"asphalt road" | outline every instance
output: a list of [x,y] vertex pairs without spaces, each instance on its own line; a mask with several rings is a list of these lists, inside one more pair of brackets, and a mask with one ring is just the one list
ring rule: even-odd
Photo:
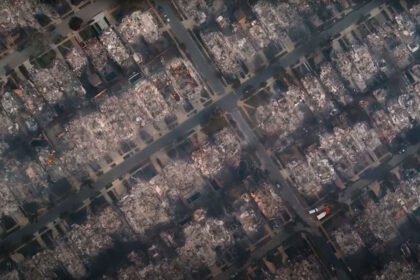
[[[23,227],[8,236],[0,242],[0,248],[15,248],[22,242],[22,238],[34,234],[58,218],[62,213],[70,212],[81,205],[83,201],[91,197],[118,178],[137,167],[157,151],[172,143],[178,139],[183,137],[186,133],[198,125],[207,121],[210,114],[215,108],[234,108],[237,102],[246,89],[250,87],[257,87],[260,83],[265,81],[273,76],[278,71],[278,67],[286,68],[295,63],[303,56],[311,52],[322,43],[326,42],[330,36],[333,36],[360,19],[360,17],[379,5],[384,2],[379,0],[374,0],[357,10],[350,13],[328,29],[311,38],[307,43],[302,45],[291,52],[277,59],[271,64],[253,77],[241,85],[236,94],[232,93],[226,94],[210,105],[206,107],[162,137],[158,139],[136,154],[126,160],[98,178],[91,189],[83,189],[80,192],[69,197],[43,215],[39,217],[37,222]],[[204,79],[206,79],[210,87],[214,92],[219,94],[224,92],[223,85],[216,75],[213,68],[208,62],[195,43],[167,3],[161,0],[157,2],[161,5],[171,21],[171,25],[179,41],[185,44],[193,62]],[[286,197],[289,197],[289,191],[286,191]],[[291,202],[295,196],[290,195]],[[301,209],[297,213],[303,214]]]

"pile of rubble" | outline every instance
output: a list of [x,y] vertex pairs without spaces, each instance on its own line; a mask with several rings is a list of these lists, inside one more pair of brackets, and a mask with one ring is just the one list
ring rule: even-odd
[[388,263],[384,269],[380,272],[375,273],[374,275],[374,279],[377,280],[392,280],[396,279],[401,280],[407,280],[418,279],[420,276],[420,270],[412,264],[404,262],[405,263],[401,262],[391,261],[393,262]]
[[269,135],[278,135],[278,138],[283,138],[294,132],[302,123],[304,119],[304,113],[301,109],[298,103],[294,104],[287,99],[281,99],[279,100],[273,99],[266,105],[258,106],[255,112],[254,117],[256,121],[257,126],[265,133]]
[[308,33],[307,27],[305,25],[302,18],[299,14],[295,7],[287,3],[274,3],[270,1],[265,0],[263,1],[258,1],[256,5],[252,6],[254,11],[269,35],[271,40],[277,43],[281,44],[289,40],[289,35],[306,34]]
[[89,215],[84,223],[79,225],[75,224],[71,226],[71,230],[69,231],[67,236],[68,240],[68,245],[78,251],[81,257],[86,258],[86,259],[98,255],[102,251],[113,246],[113,241],[110,235],[106,233],[102,225],[98,221],[97,217]]
[[222,73],[228,75],[235,75],[239,73],[241,68],[240,63],[240,57],[235,49],[232,45],[230,41],[225,38],[219,31],[211,31],[209,32],[202,32],[200,35],[207,48],[213,57],[215,61],[219,67]]
[[123,225],[122,219],[119,215],[111,206],[107,206],[102,210],[100,212],[97,216],[97,220],[98,226],[100,226],[103,230],[105,234],[114,234],[118,232],[123,230],[124,226]]
[[41,69],[31,68],[30,73],[32,81],[34,82],[39,91],[51,105],[54,105],[62,102],[64,98],[64,93],[60,88],[55,80],[56,76],[51,73],[48,69]]
[[130,95],[138,96],[141,98],[142,102],[145,106],[150,115],[151,119],[155,121],[159,121],[163,120],[165,116],[169,115],[169,109],[168,105],[163,97],[154,84],[147,80],[143,80],[135,85],[134,87],[129,90]]
[[336,109],[333,103],[330,98],[326,93],[323,86],[320,82],[315,76],[311,75],[306,75],[301,81],[306,90],[308,94],[303,96],[306,104],[308,105],[312,112],[324,112],[328,114],[332,113]]
[[106,154],[111,151],[115,151],[119,146],[117,140],[119,136],[115,134],[112,127],[107,120],[107,116],[95,111],[95,112],[86,113],[80,112],[69,121],[65,126],[65,132],[63,135],[63,143],[67,145],[68,149],[61,157],[63,163],[69,171],[75,174],[85,168],[88,163],[98,161]]
[[289,178],[292,180],[299,191],[300,192],[309,196],[316,196],[323,190],[323,186],[319,177],[314,171],[308,163],[304,161],[292,161],[286,165],[289,174]]
[[166,63],[166,70],[167,74],[172,82],[172,84],[175,89],[182,97],[191,101],[197,101],[200,99],[204,89],[201,84],[197,74],[191,63],[184,59],[176,58],[171,60]]
[[176,160],[171,162],[164,167],[162,171],[167,181],[170,186],[175,188],[180,197],[184,197],[203,187],[204,183],[203,179],[200,173],[196,168],[193,163],[188,162],[179,160]]
[[203,175],[210,177],[217,176],[225,165],[238,166],[240,161],[241,149],[241,144],[236,134],[229,128],[225,128],[214,135],[214,143],[210,144],[209,142],[204,143],[199,149],[192,154],[192,159],[195,166],[200,170]]
[[127,140],[132,139],[135,135],[135,130],[132,125],[128,117],[124,111],[122,111],[119,98],[115,96],[107,96],[105,95],[103,100],[99,101],[98,107],[101,114],[107,118],[107,125],[110,125],[109,129],[112,133],[113,139],[118,143]]
[[2,202],[0,205],[0,214],[3,215],[8,215],[19,210],[19,204],[18,202],[9,188],[9,182],[7,181],[1,180],[0,183],[0,199]]
[[130,195],[120,201],[120,207],[126,218],[129,224],[137,233],[142,234],[147,230],[151,228],[155,225],[169,222],[171,218],[169,215],[170,207],[167,197],[170,188],[164,178],[160,176],[156,176],[148,182],[139,182],[133,186]]
[[359,161],[360,164],[360,157],[374,151],[378,147],[382,144],[378,136],[374,129],[368,127],[366,123],[362,122],[357,124],[352,127],[344,128],[335,127],[333,133],[325,133],[320,136],[320,150],[324,151],[335,167],[344,172],[352,172],[352,170]]
[[53,108],[46,102],[44,97],[42,97],[40,93],[35,89],[33,84],[29,82],[24,82],[26,83],[21,83],[21,88],[14,91],[19,97],[22,101],[24,105],[26,110],[31,113],[41,126],[43,127],[52,121],[57,114]]
[[406,109],[408,113],[411,118],[416,120],[420,120],[420,84],[417,84],[413,87],[408,87],[406,92],[402,94],[398,97],[398,102],[401,107]]
[[250,39],[241,31],[237,25],[234,25],[232,35],[228,36],[224,35],[226,39],[231,42],[229,45],[232,45],[234,51],[240,60],[245,62],[250,61],[255,56],[256,52],[256,51]]
[[281,214],[285,207],[281,198],[275,191],[273,185],[265,182],[255,188],[250,194],[253,199],[265,217],[270,220],[273,219],[278,218]]
[[183,272],[181,268],[173,261],[168,260],[164,260],[156,264],[150,264],[144,267],[139,267],[136,265],[132,265],[119,270],[118,273],[118,280],[147,280],[151,279],[162,280],[181,280],[185,277]]
[[368,86],[367,82],[368,83],[372,79],[379,73],[379,69],[376,64],[375,60],[366,45],[354,45],[350,51],[346,53],[338,53],[334,59],[341,76],[347,80],[352,88],[360,92],[365,92]]
[[255,20],[254,20],[250,23],[250,27],[248,28],[248,32],[251,39],[254,43],[255,46],[259,49],[265,49],[271,42],[269,37],[259,21]]
[[371,116],[372,121],[374,125],[381,137],[384,141],[389,143],[400,133],[402,128],[395,124],[387,112],[383,110],[379,110],[374,112]]
[[[144,96],[150,94],[150,92],[144,92],[139,89],[143,88],[139,85],[135,87],[123,92],[119,98],[119,104],[121,107],[121,111],[126,113],[126,114],[129,119],[129,123],[141,128],[149,124],[152,119],[152,115],[149,111],[145,104],[144,99],[147,98],[151,98],[148,100],[156,100],[159,104],[152,105],[157,107],[162,106],[159,96],[154,96],[152,97],[148,96]],[[159,93],[153,92],[151,94],[157,94]],[[159,112],[155,112],[155,113],[159,115]],[[143,85],[148,85],[148,82]],[[155,89],[151,88],[153,91]]]
[[158,40],[161,36],[161,32],[159,28],[158,24],[151,11],[150,10],[145,12],[136,11],[129,15],[123,18],[122,23],[117,27],[120,33],[125,41],[131,44],[133,44],[139,41],[142,36],[148,43],[152,44]]
[[204,266],[208,267],[212,265],[216,262],[217,258],[216,248],[217,248],[223,251],[230,246],[233,245],[234,239],[231,232],[226,229],[223,221],[207,217],[205,217],[200,221],[195,221],[188,224],[184,227],[183,231],[185,238],[185,242],[183,246],[178,248],[177,251],[179,256],[179,260],[182,264],[184,266],[191,270],[202,268]]
[[79,81],[73,77],[73,75],[64,62],[58,59],[55,59],[51,67],[42,69],[37,69],[33,67],[29,70],[31,79],[40,93],[41,93],[48,103],[52,105],[59,104],[63,103],[65,97],[79,96],[83,91],[82,87]]
[[0,271],[0,279],[11,280],[20,280],[20,275],[17,269],[13,269],[13,270],[2,272],[4,271]]
[[82,72],[88,64],[88,60],[85,54],[77,48],[73,47],[65,56],[66,61],[68,62],[73,72],[79,77],[81,76]]
[[398,185],[396,191],[392,194],[397,202],[401,205],[405,212],[411,213],[417,210],[420,206],[420,173],[417,173],[414,177],[403,181]]
[[107,51],[98,39],[94,38],[85,42],[86,46],[85,51],[94,67],[99,71],[102,71],[105,66],[107,65],[108,61],[108,53]]
[[313,172],[318,178],[320,183],[323,184],[327,184],[331,182],[337,178],[337,175],[333,167],[325,157],[321,154],[319,150],[315,150],[310,152],[306,155],[306,156],[308,167],[313,170]]
[[322,274],[320,265],[314,255],[310,255],[310,256],[304,259],[297,261],[293,261],[286,264],[282,266],[277,269],[275,279],[278,280],[299,280],[303,279],[320,280],[325,279]]
[[325,86],[328,92],[333,95],[335,99],[343,105],[347,105],[353,101],[352,97],[346,88],[341,78],[330,63],[326,63],[321,66],[320,71],[320,77],[321,81]]
[[70,247],[63,241],[59,239],[58,243],[53,252],[55,259],[59,260],[64,267],[71,276],[76,279],[81,279],[87,276],[87,272],[86,268],[84,265],[81,258],[74,252],[74,248]]
[[241,224],[243,229],[247,235],[251,238],[257,235],[260,231],[263,225],[263,218],[260,212],[255,208],[250,195],[246,193],[241,196],[241,198],[236,200],[233,204],[234,210],[235,208],[234,214],[236,218]]
[[363,247],[364,247],[364,243],[361,238],[359,234],[354,230],[353,230],[351,226],[347,224],[346,224],[335,230],[331,233],[331,235],[334,240],[338,245],[342,252],[346,255],[351,255],[357,252]]
[[99,39],[107,50],[110,58],[112,59],[121,66],[126,66],[127,62],[130,58],[130,54],[124,45],[115,31],[111,28],[110,28],[106,30],[100,35]]
[[389,193],[382,198],[380,204],[376,204],[372,201],[368,201],[364,210],[357,218],[356,223],[356,227],[362,229],[367,227],[373,233],[375,237],[384,242],[389,241],[397,237],[398,232],[396,224],[399,219],[405,215],[403,209],[395,198],[395,196]]
[[208,16],[208,7],[205,0],[196,0],[192,1],[188,0],[177,0],[176,2],[178,7],[180,7],[185,14],[190,18],[197,24],[201,24],[205,22],[207,20]]
[[400,103],[399,100],[392,100],[388,103],[387,110],[387,111],[393,123],[401,129],[399,130],[403,130],[407,128],[411,127],[410,116],[408,111],[403,102]]
[[358,151],[373,151],[382,144],[377,134],[374,129],[371,129],[366,122],[360,122],[362,123],[358,123],[353,126],[351,132],[350,132],[355,144],[358,148]]
[[61,264],[58,260],[54,258],[54,256],[50,250],[45,250],[36,254],[29,259],[27,259],[20,264],[20,269],[25,279],[32,279],[36,280],[51,279],[57,278],[56,270],[60,269]]
[[36,149],[36,153],[38,157],[38,159],[42,167],[48,175],[49,180],[52,182],[57,182],[61,179],[69,177],[67,172],[63,167],[60,161],[56,156],[54,153],[49,153],[49,152],[45,155],[44,150],[38,149]]

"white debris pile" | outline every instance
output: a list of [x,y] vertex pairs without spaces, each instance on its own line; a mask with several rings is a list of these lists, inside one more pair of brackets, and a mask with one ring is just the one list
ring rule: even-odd
[[149,43],[151,44],[157,41],[161,36],[161,32],[159,28],[158,24],[151,11],[150,10],[145,12],[136,11],[129,15],[123,18],[122,23],[117,27],[120,33],[125,41],[131,44],[136,43],[142,37]]
[[53,149],[49,147],[36,147],[35,152],[39,161],[41,165],[49,176],[50,176],[51,181],[55,182],[59,180],[60,179],[68,177],[67,173],[63,168],[61,165],[60,159],[56,157],[55,151],[51,150]]
[[207,20],[208,8],[206,1],[202,0],[197,0],[193,1],[187,0],[177,0],[176,2],[178,7],[180,7],[185,14],[190,18],[197,24],[201,24],[205,22]]
[[234,214],[236,218],[241,224],[243,229],[249,237],[253,237],[258,233],[261,228],[263,224],[263,218],[261,214],[254,206],[251,202],[251,196],[248,193],[242,194],[241,198],[236,200],[233,204],[234,210],[235,208]]
[[64,98],[67,97],[76,96],[80,95],[84,92],[80,83],[73,75],[73,74],[64,62],[58,59],[55,59],[51,67],[43,69],[37,69],[34,67],[29,70],[33,82],[38,90],[51,105],[63,103]]
[[0,272],[0,279],[11,280],[20,280],[20,276],[18,271],[17,269],[13,269],[13,270],[2,272]]
[[31,79],[39,91],[47,101],[49,104],[54,105],[58,103],[62,103],[64,96],[64,92],[57,83],[56,78],[60,74],[56,73],[52,73],[49,69],[37,69],[34,67],[29,70]]
[[320,280],[325,279],[321,272],[321,268],[319,263],[314,255],[310,255],[304,259],[299,260],[290,262],[278,268],[276,272],[275,280],[299,280],[303,279]]
[[18,27],[29,27],[33,28],[40,29],[41,27],[38,22],[34,16],[38,14],[43,14],[47,16],[53,20],[59,16],[51,6],[44,3],[40,3],[36,0],[4,0],[0,5],[1,20],[0,21],[0,32],[8,32]]
[[158,175],[156,176],[148,182],[139,182],[133,186],[130,195],[120,201],[120,207],[130,225],[136,233],[143,234],[148,229],[152,228],[155,224],[165,223],[169,222],[171,218],[169,215],[169,208],[170,206],[167,197],[170,188],[164,178]]
[[250,194],[258,206],[261,211],[267,219],[271,220],[276,218],[280,216],[282,211],[284,211],[285,205],[284,207],[283,201],[280,196],[276,193],[272,184],[264,182],[256,187]]
[[114,134],[115,133],[108,121],[107,116],[97,111],[86,113],[79,111],[65,126],[65,132],[62,137],[63,143],[67,145],[68,149],[62,156],[63,163],[69,171],[76,173],[84,168],[87,163],[97,161],[103,157],[107,152],[114,151],[119,147],[117,140],[119,136]]
[[105,137],[114,137],[113,139],[118,142],[120,142],[131,139],[135,136],[135,131],[128,117],[125,112],[121,109],[120,102],[119,98],[115,96],[105,96],[104,100],[99,101],[99,110],[102,115],[107,117],[107,121],[110,127],[108,128],[112,131],[112,135],[108,135]]
[[358,147],[359,152],[360,151],[373,151],[382,144],[377,134],[374,129],[370,128],[366,122],[356,123],[352,128],[351,133],[352,138],[353,138],[355,143]]
[[154,84],[147,80],[144,80],[136,84],[130,91],[129,91],[131,95],[135,95],[140,97],[147,110],[150,114],[151,118],[155,121],[160,121],[164,119],[169,113],[169,109],[168,105],[163,97]]
[[200,170],[203,175],[210,177],[218,176],[218,174],[226,164],[232,166],[238,166],[240,161],[241,149],[241,144],[236,134],[231,129],[225,128],[214,136],[214,145],[207,142],[202,145],[198,150],[193,152],[192,157],[195,166]]
[[379,73],[379,69],[374,58],[366,45],[353,45],[351,50],[346,53],[338,53],[334,60],[341,74],[341,76],[347,80],[352,88],[361,92],[365,92],[368,86],[368,82],[374,78]]
[[341,170],[345,170],[348,168],[352,168],[357,162],[360,151],[358,148],[351,135],[351,129],[343,129],[335,127],[333,133],[329,134],[325,133],[320,136],[320,149],[325,152],[329,159],[331,160],[335,167],[339,168]]
[[404,216],[404,210],[398,202],[395,195],[391,193],[387,193],[381,200],[379,204],[377,204],[370,200],[366,204],[364,211],[357,217],[355,227],[359,229],[365,230],[367,228],[373,233],[375,237],[384,242],[389,241],[397,237],[398,232],[397,225],[398,220]]
[[38,91],[36,91],[33,84],[28,82],[29,83],[22,83],[20,88],[14,91],[19,96],[23,103],[27,111],[31,113],[41,126],[45,126],[52,121],[55,116],[56,116],[56,112],[52,108],[45,100]]
[[74,252],[74,248],[69,247],[64,241],[58,241],[58,245],[55,248],[53,252],[55,259],[59,260],[73,278],[78,279],[84,278],[87,274],[87,271],[83,263],[81,258]]
[[360,250],[364,246],[364,242],[362,240],[360,236],[350,225],[346,224],[345,224],[331,233],[332,238],[333,238],[340,248],[342,252],[346,255],[351,255],[355,253]]
[[110,57],[111,58],[121,66],[126,66],[127,62],[130,58],[130,54],[118,36],[118,34],[111,28],[110,28],[106,30],[100,35],[99,39],[107,50]]
[[239,27],[235,25],[233,29],[234,31],[232,35],[230,36],[225,36],[226,39],[231,42],[231,44],[239,59],[245,62],[249,61],[255,56],[256,52],[256,51],[248,37],[246,37],[242,30],[239,30]]
[[184,197],[190,194],[196,190],[201,189],[205,183],[202,178],[200,173],[192,163],[180,160],[175,160],[166,165],[162,170],[165,177],[169,185],[175,188],[177,193],[182,197]]
[[259,21],[255,20],[251,22],[251,25],[248,30],[250,36],[255,45],[260,49],[265,49],[271,42],[269,37]]
[[397,101],[399,100],[392,100],[388,103],[387,110],[389,115],[390,115],[392,122],[402,130],[411,127],[410,117],[408,112],[404,105],[406,105],[404,103],[400,104],[401,103]]
[[223,74],[230,75],[235,75],[239,73],[241,68],[240,65],[240,57],[235,49],[232,45],[230,41],[225,38],[219,31],[212,31],[208,32],[202,32],[200,35],[202,40],[213,57],[218,66]]
[[122,219],[119,215],[111,206],[108,206],[102,210],[97,216],[97,218],[99,226],[103,229],[106,234],[112,234],[122,230],[124,226],[123,225]]
[[336,100],[342,104],[346,105],[352,102],[353,99],[348,91],[345,86],[342,79],[330,63],[326,63],[321,66],[320,73],[320,77],[321,81],[325,86],[328,92],[333,95]]
[[194,221],[186,225],[183,230],[185,237],[185,241],[184,246],[177,248],[177,250],[181,264],[191,270],[200,268],[204,266],[208,267],[214,264],[218,258],[215,249],[218,248],[224,250],[233,244],[234,240],[232,234],[224,225],[223,221],[207,217],[203,221],[199,222]]
[[304,95],[305,102],[313,112],[320,112],[331,113],[335,108],[335,107],[329,96],[328,96],[319,80],[315,76],[311,75],[307,75],[301,80],[303,85],[308,93],[308,95]]
[[[410,88],[408,92],[406,93],[401,94],[398,98],[398,102],[401,107],[407,110],[408,113],[411,118],[416,120],[420,120],[420,94],[416,94],[415,89]],[[420,89],[420,84],[418,84],[418,89]]]
[[415,177],[402,181],[397,187],[396,191],[392,194],[400,205],[401,205],[405,212],[411,213],[417,210],[420,206],[420,173],[417,173]]
[[7,91],[1,97],[1,104],[3,108],[3,109],[9,116],[9,117],[13,118],[13,119],[17,117],[22,107],[18,101],[18,99],[12,93]]
[[298,160],[287,163],[286,167],[288,171],[290,179],[292,180],[299,191],[300,192],[309,196],[316,196],[323,190],[323,186],[319,177],[314,171],[308,164],[308,162],[304,161],[296,161]]
[[108,61],[108,53],[107,51],[98,39],[94,38],[85,42],[86,46],[85,50],[89,58],[93,65],[98,71],[102,71],[103,68],[107,65]]
[[299,104],[294,104],[287,99],[283,99],[279,100],[272,99],[267,105],[262,105],[258,106],[255,112],[254,117],[256,121],[257,126],[265,133],[271,135],[278,135],[279,138],[283,138],[294,132],[302,123],[304,119],[304,112],[300,108]]
[[384,269],[380,272],[374,273],[374,279],[377,280],[392,280],[396,279],[401,280],[406,280],[419,279],[420,277],[420,273],[419,269],[412,264],[411,263],[403,262],[399,262],[393,261],[389,263],[388,263]]
[[319,182],[322,184],[327,184],[331,182],[337,178],[337,175],[333,167],[325,157],[321,154],[319,150],[315,150],[310,152],[306,155],[306,156],[308,167],[313,170],[314,174],[319,178]]
[[414,37],[416,32],[416,24],[413,20],[410,15],[404,12],[398,15],[394,18],[398,26],[398,29],[402,32],[404,36],[409,36]]
[[385,141],[389,143],[400,133],[402,128],[395,124],[392,120],[390,116],[386,111],[382,110],[379,110],[374,112],[371,116],[371,117],[373,124],[381,137]]
[[299,14],[295,7],[283,2],[279,3],[275,3],[271,1],[264,0],[262,1],[258,1],[256,5],[252,7],[254,11],[264,27],[265,27],[269,35],[271,40],[277,43],[281,44],[288,40],[288,36],[292,33],[297,32],[304,34],[308,32],[307,28],[304,23],[302,18]]
[[[140,90],[131,89],[122,93],[122,94],[119,98],[119,103],[121,107],[122,112],[125,112],[129,119],[129,123],[137,126],[141,128],[145,126],[152,120],[152,116],[148,109],[144,103],[144,92]],[[159,105],[154,105],[157,106]]]
[[184,274],[179,266],[173,261],[168,260],[164,260],[156,264],[150,264],[144,267],[139,267],[135,265],[129,266],[118,271],[118,280],[129,280],[133,279],[140,280],[147,280],[152,279],[161,280],[165,280],[169,279],[174,280],[181,280],[185,278]]
[[166,70],[169,77],[172,82],[172,84],[176,90],[182,97],[191,101],[197,101],[200,99],[204,89],[200,82],[200,80],[194,68],[191,63],[185,60],[179,58],[175,58],[166,63]]
[[25,201],[28,202],[41,199],[40,194],[47,188],[48,184],[46,173],[39,165],[39,164],[27,157],[20,160],[13,158],[3,159],[3,167],[0,173],[0,186],[2,186],[1,190],[5,196],[5,201],[10,203],[5,203],[4,207],[9,210],[14,210],[14,203],[6,189],[7,186],[15,199],[21,202]]
[[66,61],[69,63],[72,70],[78,77],[81,76],[83,69],[87,66],[88,62],[88,59],[86,55],[76,47],[73,47],[65,56]]
[[0,201],[3,201],[0,205],[0,214],[3,215],[9,215],[19,210],[19,204],[18,202],[9,188],[9,184],[8,181],[0,180]]
[[34,256],[29,259],[26,259],[21,265],[21,270],[25,279],[35,279],[33,280],[54,279],[58,277],[58,276],[55,272],[56,269],[60,268],[60,263],[54,256],[50,250],[44,250],[34,255]]
[[172,84],[172,82],[168,76],[165,71],[156,71],[150,78],[154,85],[157,89],[164,97],[167,103],[170,108],[170,111],[173,112],[178,109],[178,108],[182,103],[184,98],[178,95]]
[[93,257],[97,255],[102,251],[109,248],[113,245],[113,241],[110,235],[105,232],[103,227],[98,222],[97,217],[89,215],[87,219],[84,223],[79,225],[75,224],[71,226],[71,230],[69,231],[67,236],[68,238],[69,246],[78,250],[83,258],[88,258]]

